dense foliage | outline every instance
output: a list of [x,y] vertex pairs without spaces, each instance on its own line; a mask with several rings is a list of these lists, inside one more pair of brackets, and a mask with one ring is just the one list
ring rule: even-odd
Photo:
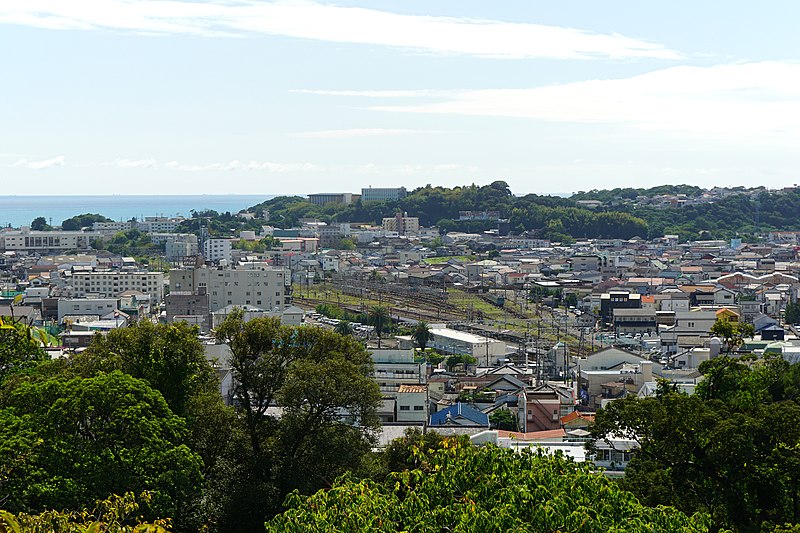
[[[370,449],[380,395],[376,384],[368,377],[372,361],[363,346],[351,338],[311,327],[284,327],[274,320],[255,320],[243,325],[240,314],[234,314],[216,333],[231,345],[233,355],[222,364],[231,368],[237,384],[230,397],[235,406],[224,405],[216,370],[207,360],[195,328],[185,324],[154,325],[146,321],[96,337],[87,351],[62,359],[44,362],[41,350],[22,327],[1,331],[0,347],[6,350],[4,373],[0,378],[0,505],[14,515],[2,515],[32,530],[49,531],[49,523],[72,524],[62,531],[129,531],[135,523],[170,518],[174,531],[262,531],[264,520],[282,510],[285,495],[296,488],[307,494],[330,485],[338,475],[363,468]],[[135,521],[104,529],[86,521],[95,501],[130,492],[148,494]],[[271,400],[281,402],[277,411]]]
[[622,486],[635,494],[647,505],[672,505],[688,513],[701,512],[710,514],[716,527],[727,527],[742,531],[757,531],[775,524],[800,522],[800,365],[790,365],[778,357],[759,361],[723,356],[701,364],[700,371],[706,376],[692,396],[681,394],[668,387],[660,387],[658,396],[640,399],[634,396],[614,401],[598,412],[593,432],[599,439],[610,433],[637,440],[641,447],[627,467]]
[[65,231],[77,231],[88,227],[90,228],[94,222],[112,222],[112,220],[100,214],[86,213],[85,214],[77,215],[65,220],[61,224],[61,229]]
[[707,518],[701,515],[689,516],[669,507],[652,508],[641,505],[632,494],[617,487],[614,482],[590,472],[589,468],[559,456],[550,456],[527,450],[520,454],[494,447],[475,448],[466,440],[447,440],[435,449],[412,447],[411,468],[392,472],[382,481],[341,478],[329,489],[305,498],[296,493],[289,498],[290,509],[266,524],[268,532],[335,531],[409,531],[428,532],[451,531],[467,532],[534,531],[540,532],[573,531],[579,532],[708,531]]
[[[414,190],[405,198],[396,202],[356,202],[351,205],[329,204],[319,207],[300,197],[278,197],[250,208],[258,213],[269,210],[271,224],[283,227],[295,226],[301,218],[315,218],[327,222],[365,222],[379,224],[383,218],[402,212],[418,217],[423,225],[437,225],[441,231],[481,231],[497,227],[496,220],[459,220],[459,211],[495,212],[500,218],[508,219],[511,230],[517,233],[529,231],[538,237],[556,240],[568,240],[574,238],[653,238],[668,234],[678,234],[681,240],[741,237],[752,238],[757,231],[800,229],[800,191],[779,191],[769,192],[762,188],[748,190],[740,187],[718,201],[668,208],[635,205],[635,199],[663,194],[683,194],[690,198],[698,198],[704,190],[688,185],[666,185],[645,189],[619,189],[579,192],[568,198],[530,194],[518,197],[513,195],[504,181],[496,181],[488,185],[447,188],[427,186]],[[600,200],[604,205],[596,210],[579,207],[577,200]]]

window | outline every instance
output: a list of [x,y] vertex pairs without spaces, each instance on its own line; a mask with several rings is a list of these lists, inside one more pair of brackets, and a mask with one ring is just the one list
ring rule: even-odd
[[414,410],[417,411],[422,411],[424,408],[424,406],[414,406]]
[[408,411],[410,410],[410,406],[406,406],[408,405],[404,406],[400,406],[400,410],[403,411]]

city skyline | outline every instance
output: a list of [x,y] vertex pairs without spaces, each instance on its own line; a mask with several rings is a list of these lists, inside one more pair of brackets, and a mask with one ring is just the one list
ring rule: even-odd
[[505,180],[515,193],[565,194],[587,189],[686,183],[707,187],[730,185],[781,187],[797,182],[800,105],[800,69],[792,25],[800,8],[789,1],[762,6],[731,4],[724,10],[685,1],[643,6],[629,2],[534,5],[522,1],[494,5],[477,2],[212,2],[100,0],[88,3],[34,0],[22,3],[0,2],[0,41],[9,52],[0,59],[7,80],[0,103],[0,172],[12,183],[11,194],[119,194],[297,194],[405,185],[409,190],[428,183],[449,186]]

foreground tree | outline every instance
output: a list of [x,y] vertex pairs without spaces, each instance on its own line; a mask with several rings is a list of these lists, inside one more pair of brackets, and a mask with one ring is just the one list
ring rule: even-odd
[[217,393],[218,383],[214,370],[205,358],[204,348],[198,337],[198,329],[183,322],[155,325],[145,319],[130,327],[116,329],[103,336],[97,335],[86,352],[73,358],[82,375],[88,376],[100,371],[120,370],[135,377],[143,379],[161,393],[172,411],[180,416],[186,415],[187,406],[193,396],[210,393]]
[[637,441],[639,448],[628,465],[622,485],[633,492],[647,505],[670,504],[688,513],[699,511],[710,514],[716,528],[732,528],[742,531],[753,531],[776,524],[800,522],[800,423],[800,406],[797,401],[798,372],[781,359],[757,360],[722,356],[702,364],[699,370],[706,375],[694,395],[690,396],[664,389],[655,397],[641,399],[628,397],[614,401],[598,412],[592,431],[597,439],[613,434]]
[[40,362],[45,359],[46,355],[42,347],[43,343],[41,331],[20,322],[10,317],[0,317],[0,384],[8,376],[18,371],[33,367]]
[[5,391],[0,416],[0,498],[8,509],[17,512],[38,512],[48,509],[82,509],[111,494],[152,491],[152,499],[147,509],[150,518],[173,516],[199,491],[201,459],[184,444],[186,433],[185,422],[171,412],[161,395],[143,381],[116,371],[91,378],[55,379],[18,381],[12,391]]
[[413,469],[391,473],[385,481],[355,480],[344,476],[331,488],[306,498],[293,493],[288,499],[291,509],[267,523],[267,532],[304,531],[416,531],[427,532],[450,531],[478,532],[489,531],[584,531],[588,532],[623,531],[703,532],[708,530],[708,521],[705,515],[688,516],[672,508],[664,507],[651,508],[641,505],[631,493],[623,491],[612,481],[591,472],[587,465],[579,465],[561,456],[550,456],[528,450],[520,454],[494,447],[476,448],[464,440],[452,440],[435,450],[413,449],[414,461]]
[[233,312],[215,331],[216,338],[230,347],[231,357],[229,362],[234,380],[233,398],[243,424],[247,444],[236,463],[246,465],[243,470],[233,467],[237,475],[227,477],[227,490],[222,494],[228,515],[236,518],[220,526],[222,530],[251,530],[263,524],[264,518],[280,511],[286,494],[295,489],[308,493],[330,485],[340,474],[358,468],[373,444],[373,431],[378,426],[377,409],[380,402],[380,390],[371,378],[372,360],[365,348],[353,338],[315,327],[282,327],[277,319],[260,318],[244,323],[242,312]]

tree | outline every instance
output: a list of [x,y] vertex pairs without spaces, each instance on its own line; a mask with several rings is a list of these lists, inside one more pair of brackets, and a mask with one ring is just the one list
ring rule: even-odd
[[161,393],[173,412],[185,417],[188,402],[193,395],[218,392],[218,380],[214,370],[205,358],[205,349],[199,340],[197,327],[183,322],[155,325],[149,321],[143,320],[130,327],[116,329],[103,336],[96,336],[85,353],[74,357],[75,363],[84,376],[94,375],[97,371],[109,371],[117,369],[144,380]]
[[744,338],[751,338],[754,334],[754,328],[752,324],[737,322],[733,323],[718,318],[710,330],[711,334],[722,338],[726,346],[727,352],[735,351],[744,344]]
[[[282,326],[277,319],[258,318],[245,323],[241,311],[231,313],[215,331],[218,341],[227,344],[231,351],[230,365],[234,380],[233,397],[248,443],[229,470],[222,488],[216,492],[223,500],[225,521],[219,525],[221,530],[251,530],[263,523],[264,518],[280,511],[285,495],[292,490],[313,491],[333,483],[336,477],[359,466],[373,445],[373,431],[378,426],[377,408],[380,403],[380,392],[376,383],[371,379],[372,359],[364,347],[352,337],[310,326],[294,327]],[[283,409],[279,418],[268,410],[278,404]]]
[[85,227],[91,226],[95,222],[111,222],[111,219],[99,214],[85,213],[86,214],[77,215],[65,220],[61,224],[61,229],[65,231],[78,231]]
[[6,377],[15,372],[27,368],[31,368],[47,357],[42,347],[42,332],[10,317],[0,317],[0,384]]
[[30,229],[36,231],[49,231],[53,229],[47,222],[44,216],[37,217],[31,222]]
[[391,317],[386,307],[380,306],[373,306],[368,315],[368,320],[371,325],[374,326],[378,339],[378,347],[380,350],[381,344],[381,336],[391,324]]
[[175,515],[199,492],[201,459],[185,445],[186,429],[184,421],[172,413],[161,395],[142,381],[118,371],[90,378],[19,380],[10,391],[6,388],[0,410],[0,497],[9,510],[20,512],[38,512],[48,509],[82,509],[111,494],[152,491],[153,498],[145,514],[151,518]]
[[688,516],[670,507],[651,508],[642,505],[631,493],[621,490],[615,482],[591,472],[589,465],[579,465],[561,455],[549,456],[540,451],[525,450],[520,454],[494,447],[474,447],[465,440],[446,440],[439,449],[413,448],[413,469],[390,473],[385,481],[359,480],[348,477],[338,480],[331,488],[305,498],[294,492],[287,500],[290,509],[266,524],[267,531],[585,531],[669,531],[708,532],[708,518],[703,515]]
[[6,511],[0,511],[0,531],[22,531],[35,532],[56,531],[63,533],[168,533],[172,523],[169,518],[156,520],[152,523],[143,523],[136,514],[144,504],[145,508],[152,499],[152,494],[145,492],[138,497],[132,493],[111,496],[105,500],[97,501],[94,508],[77,511],[47,511],[34,515],[21,513],[16,516]]
[[722,356],[702,364],[699,369],[705,376],[694,395],[688,396],[664,388],[658,396],[641,399],[632,396],[613,401],[598,412],[592,431],[594,438],[603,439],[610,434],[636,441],[639,447],[626,469],[623,487],[633,492],[647,505],[673,505],[687,513],[702,512],[710,514],[715,528],[731,528],[744,531],[754,531],[765,525],[800,521],[800,422],[800,405],[797,401],[800,376],[795,367],[777,357],[763,360]]
[[790,324],[795,324],[800,323],[800,303],[788,303],[785,308],[784,315],[784,319],[785,323]]
[[352,335],[354,331],[352,326],[349,321],[342,320],[335,326],[334,331],[341,335]]
[[423,351],[425,350],[428,343],[431,337],[430,327],[427,322],[423,321],[418,321],[414,328],[412,336],[418,347]]
[[491,428],[509,431],[519,431],[519,421],[512,411],[508,409],[496,409],[489,417]]

